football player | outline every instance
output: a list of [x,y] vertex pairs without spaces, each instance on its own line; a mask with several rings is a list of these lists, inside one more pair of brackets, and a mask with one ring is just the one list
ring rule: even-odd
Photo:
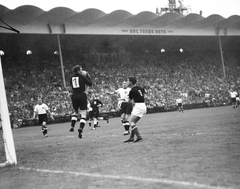
[[[99,108],[103,106],[103,104],[93,93],[92,95],[92,99],[90,101],[90,105],[92,112],[91,110],[91,114],[89,118],[89,126],[91,126],[91,121],[93,118],[93,125],[92,130],[95,130],[97,126],[98,127],[99,127],[98,123],[99,115]],[[90,118],[91,116],[91,120]]]
[[50,115],[51,119],[54,119],[50,111],[48,106],[44,103],[43,103],[41,98],[38,98],[38,104],[34,107],[34,111],[32,119],[35,119],[37,114],[38,118],[38,121],[39,125],[42,125],[42,132],[45,137],[47,137],[48,129],[46,125],[47,121],[47,112]]
[[123,80],[122,86],[123,87],[118,89],[114,92],[117,93],[119,96],[118,103],[119,109],[120,107],[121,121],[124,127],[125,131],[124,130],[124,135],[126,135],[130,134],[129,128],[130,130],[130,124],[128,120],[129,117],[131,113],[132,109],[132,105],[129,101],[129,97],[128,96],[131,89],[132,88],[128,87],[128,82],[124,81]]
[[[131,87],[131,89],[129,93],[129,99],[130,101],[133,105],[133,109],[129,118],[129,122],[131,127],[131,132],[130,137],[128,140],[124,141],[125,143],[132,142],[137,142],[142,140],[142,138],[136,125],[137,122],[146,114],[147,110],[145,103],[145,99],[144,97],[145,93],[145,89],[144,89],[141,87],[136,85],[137,80],[136,79],[135,77],[129,77],[128,82]],[[134,141],[134,137],[136,134],[136,138]]]
[[237,102],[236,98],[238,94],[237,92],[232,89],[229,90],[229,91],[231,99],[231,101],[233,108],[237,108]]
[[71,127],[70,132],[72,132],[74,131],[74,127],[78,119],[79,110],[80,108],[80,114],[81,116],[80,121],[80,125],[78,131],[78,137],[82,139],[82,135],[83,129],[86,123],[87,109],[87,96],[85,92],[85,87],[88,86],[92,87],[92,81],[89,75],[86,71],[82,70],[82,67],[79,65],[77,65],[72,68],[73,74],[70,79],[70,84],[72,91],[72,93],[71,98],[74,111],[75,111],[71,119]]
[[182,105],[183,101],[180,95],[179,95],[177,99],[176,98],[176,102],[178,109],[179,112],[183,112],[183,103]]

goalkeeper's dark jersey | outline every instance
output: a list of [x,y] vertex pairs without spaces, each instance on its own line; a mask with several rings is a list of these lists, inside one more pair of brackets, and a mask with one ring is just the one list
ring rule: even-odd
[[91,87],[92,86],[92,82],[91,79],[87,73],[87,76],[85,77],[78,73],[77,73],[72,76],[71,76],[70,80],[70,84],[72,88],[73,94],[80,94],[84,92],[85,92],[85,86],[87,85]]
[[129,93],[129,99],[133,100],[131,99],[133,99],[135,103],[144,103],[145,99],[144,100],[145,89],[141,87],[137,86],[134,86]]

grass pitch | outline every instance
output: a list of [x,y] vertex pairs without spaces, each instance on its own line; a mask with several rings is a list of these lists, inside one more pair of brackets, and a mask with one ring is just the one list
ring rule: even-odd
[[[45,138],[42,135],[40,126],[28,127],[13,130],[16,151],[18,162],[18,166],[0,168],[0,189],[10,189],[14,188],[21,189],[45,188],[58,189],[74,188],[89,189],[98,189],[102,188],[107,189],[156,189],[160,188],[173,189],[195,189],[199,188],[210,189],[236,189],[240,188],[240,108],[234,109],[230,106],[221,107],[200,109],[187,110],[183,113],[175,112],[148,114],[141,119],[138,124],[139,130],[143,138],[141,142],[127,144],[122,142],[130,136],[122,136],[124,130],[119,118],[112,118],[108,124],[104,121],[99,122],[101,127],[96,130],[91,130],[87,125],[85,126],[82,139],[77,138],[77,131],[69,133],[70,123],[56,124],[48,125],[49,129],[49,136]],[[5,157],[3,147],[3,141],[0,144],[0,162],[5,162]]]

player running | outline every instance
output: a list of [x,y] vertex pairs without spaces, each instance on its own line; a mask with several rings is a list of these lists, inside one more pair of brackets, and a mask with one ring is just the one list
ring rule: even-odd
[[50,115],[51,119],[54,119],[50,111],[48,106],[44,103],[43,103],[41,98],[38,99],[38,104],[34,107],[34,111],[32,119],[35,119],[37,114],[38,118],[38,121],[39,125],[42,125],[42,132],[45,137],[47,137],[48,129],[46,125],[48,119],[47,116],[47,112]]

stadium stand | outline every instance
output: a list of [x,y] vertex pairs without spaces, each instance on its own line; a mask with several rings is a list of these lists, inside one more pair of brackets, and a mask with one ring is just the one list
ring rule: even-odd
[[[140,12],[137,16],[119,9],[108,14],[96,9],[88,9],[81,12],[76,12],[70,9],[62,7],[57,7],[48,11],[44,11],[37,7],[25,5],[12,10],[0,4],[0,19],[18,30],[21,34],[15,34],[4,27],[0,27],[0,50],[4,51],[5,55],[1,57],[8,103],[13,125],[18,125],[18,121],[22,121],[30,119],[36,99],[41,96],[51,109],[55,116],[67,116],[72,112],[68,89],[68,82],[72,67],[77,64],[81,64],[89,73],[93,79],[95,85],[87,92],[97,94],[104,105],[101,112],[117,112],[117,97],[109,94],[119,87],[123,81],[130,75],[138,76],[139,84],[147,89],[146,101],[148,108],[169,111],[174,110],[176,97],[181,93],[184,97],[185,107],[195,104],[204,104],[203,107],[229,104],[230,100],[228,92],[230,88],[240,89],[240,54],[239,26],[240,16],[236,15],[226,18],[219,15],[211,15],[205,18],[197,14],[182,15],[170,12],[160,16],[150,12]],[[60,40],[64,67],[61,67],[59,56],[59,44]],[[66,82],[66,87],[63,83],[63,68]]]
[[[100,111],[105,112],[117,111],[117,97],[109,94],[122,85],[122,81],[127,79],[128,75],[136,75],[140,84],[148,91],[146,101],[148,108],[164,107],[165,110],[170,110],[174,108],[176,98],[179,93],[186,97],[184,98],[185,104],[204,103],[211,103],[211,106],[217,106],[230,103],[229,98],[228,89],[232,86],[237,86],[240,82],[239,71],[240,73],[239,55],[231,53],[225,55],[226,69],[228,77],[223,81],[222,74],[221,63],[218,52],[188,52],[184,53],[176,52],[171,52],[159,55],[149,54],[128,55],[124,54],[109,54],[105,55],[97,54],[93,54],[84,60],[86,69],[94,80],[94,87],[87,92],[97,94],[105,106]],[[6,85],[9,108],[11,114],[21,120],[26,120],[31,118],[34,104],[36,103],[36,99],[41,96],[51,109],[55,116],[67,116],[72,112],[68,89],[62,88],[61,68],[58,62],[47,62],[44,64],[32,63],[31,67],[28,67],[29,63],[23,61],[18,64],[4,63],[4,73]],[[66,79],[70,78],[71,70],[76,61],[66,61],[65,72]]]

